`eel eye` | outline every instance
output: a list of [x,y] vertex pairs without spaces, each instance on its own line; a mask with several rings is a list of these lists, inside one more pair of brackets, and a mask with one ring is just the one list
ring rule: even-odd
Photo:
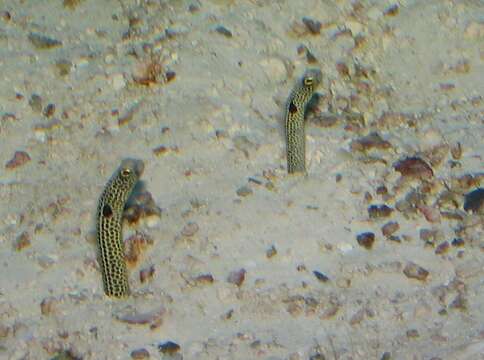
[[123,169],[122,168],[121,175],[124,177],[128,177],[131,173],[131,169],[127,168]]
[[304,79],[304,84],[305,86],[309,86],[313,85],[314,81],[314,78],[312,77],[308,77]]

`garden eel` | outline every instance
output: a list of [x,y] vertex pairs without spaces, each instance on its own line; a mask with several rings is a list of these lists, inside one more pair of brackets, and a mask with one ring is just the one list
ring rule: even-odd
[[305,133],[304,120],[306,107],[322,79],[322,72],[318,69],[308,69],[295,87],[289,97],[286,108],[285,121],[286,138],[287,164],[287,170],[289,174],[306,171],[305,160]]
[[97,212],[97,236],[99,263],[100,263],[105,295],[116,297],[124,297],[129,295],[129,289],[127,271],[122,234],[122,217],[126,202],[133,189],[144,169],[144,164],[141,160],[129,159],[124,159],[121,164],[106,185],[99,201]]

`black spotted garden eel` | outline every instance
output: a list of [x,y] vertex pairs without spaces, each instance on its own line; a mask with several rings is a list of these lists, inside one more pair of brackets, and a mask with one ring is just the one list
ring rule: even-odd
[[322,79],[322,72],[318,69],[308,69],[290,94],[287,104],[285,118],[286,143],[287,161],[287,170],[289,174],[306,171],[305,158],[305,129],[304,120],[306,108]]
[[101,268],[104,290],[105,294],[112,297],[124,297],[129,295],[129,288],[127,271],[122,234],[122,217],[126,202],[144,169],[144,164],[141,160],[129,159],[124,159],[121,164],[106,185],[99,201],[97,212],[97,237],[99,261]]

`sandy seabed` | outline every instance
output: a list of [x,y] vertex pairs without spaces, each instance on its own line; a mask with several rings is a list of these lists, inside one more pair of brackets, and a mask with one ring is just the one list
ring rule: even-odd
[[[484,360],[484,231],[481,187],[484,179],[484,3],[479,0],[324,1],[320,0],[180,0],[0,0],[0,14],[0,359],[348,359]],[[124,233],[132,294],[127,300],[115,300],[104,296],[96,254],[95,217],[99,194],[122,159],[129,157],[143,160],[146,169],[125,213]],[[286,97],[307,68],[320,68],[324,78],[307,116],[307,176],[287,176],[283,120]]]

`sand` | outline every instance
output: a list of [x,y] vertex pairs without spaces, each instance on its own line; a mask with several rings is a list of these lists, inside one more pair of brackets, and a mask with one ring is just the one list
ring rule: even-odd
[[[484,359],[483,218],[482,197],[474,207],[465,206],[465,195],[482,186],[484,175],[484,79],[484,3],[478,0],[376,1],[262,0],[144,1],[4,0],[0,2],[0,260],[0,359],[9,359],[437,359]],[[104,297],[96,255],[95,220],[97,201],[107,180],[126,156],[143,160],[146,168],[124,225],[132,295],[123,301]],[[304,71],[312,66],[322,70],[324,79],[307,119],[307,176],[287,176],[283,120],[285,99]]]

